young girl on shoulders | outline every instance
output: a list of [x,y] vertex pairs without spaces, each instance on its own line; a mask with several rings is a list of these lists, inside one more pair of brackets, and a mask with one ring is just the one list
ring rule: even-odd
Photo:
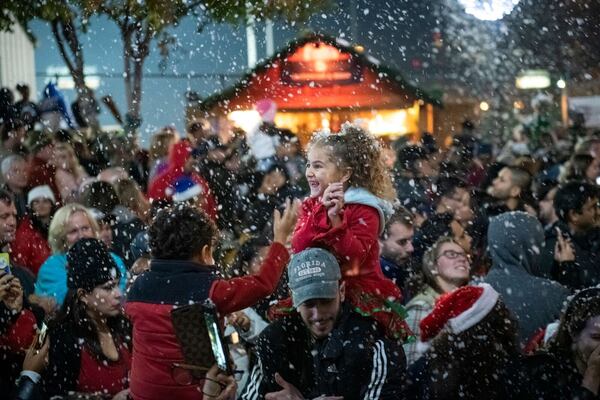
[[352,124],[344,124],[339,134],[316,133],[308,146],[306,176],[310,189],[310,196],[303,201],[292,241],[292,249],[295,254],[309,247],[323,247],[335,254],[340,263],[343,279],[346,283],[346,294],[355,310],[364,315],[370,315],[378,321],[391,337],[404,338],[411,333],[404,322],[404,310],[400,304],[401,292],[395,284],[384,276],[380,267],[378,238],[384,227],[386,219],[393,212],[392,203],[396,197],[390,176],[384,164],[382,152],[377,140],[366,131]]

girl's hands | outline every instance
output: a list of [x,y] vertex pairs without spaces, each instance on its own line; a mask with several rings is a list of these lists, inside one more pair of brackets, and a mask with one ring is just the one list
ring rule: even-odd
[[333,227],[339,226],[342,222],[341,215],[340,215],[344,205],[344,187],[342,182],[334,182],[329,185],[325,190],[322,197],[322,202],[326,208],[328,217]]

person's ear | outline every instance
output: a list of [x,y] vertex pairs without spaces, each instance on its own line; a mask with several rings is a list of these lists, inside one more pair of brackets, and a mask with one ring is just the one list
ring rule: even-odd
[[341,282],[339,288],[340,302],[343,302],[345,299],[345,282]]
[[348,167],[345,170],[345,171],[341,178],[341,182],[344,183],[348,182],[350,179],[352,175],[352,168]]
[[203,264],[210,265],[214,263],[213,256],[213,249],[211,245],[206,244],[202,247],[201,254],[201,259]]
[[81,289],[77,289],[77,299],[86,305],[87,305],[87,299],[85,295],[86,294],[84,290],[80,288]]
[[517,186],[512,186],[510,190],[510,196],[513,198],[518,198],[521,193],[521,188]]
[[581,215],[581,213],[579,213],[575,210],[568,210],[567,213],[567,222],[570,222],[576,225],[578,225],[577,224]]

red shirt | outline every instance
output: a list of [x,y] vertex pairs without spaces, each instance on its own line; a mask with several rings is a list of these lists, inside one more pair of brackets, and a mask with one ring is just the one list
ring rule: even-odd
[[121,345],[119,349],[119,359],[114,362],[100,361],[84,346],[82,350],[81,357],[80,371],[78,379],[77,388],[77,392],[88,393],[101,392],[113,396],[128,387],[128,375],[131,368],[131,355],[125,345]]

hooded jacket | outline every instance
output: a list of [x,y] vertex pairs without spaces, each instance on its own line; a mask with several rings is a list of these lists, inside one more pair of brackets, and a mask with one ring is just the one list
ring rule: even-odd
[[539,270],[538,264],[541,260],[541,254],[544,244],[544,236],[542,227],[537,219],[523,212],[508,212],[492,218],[488,228],[488,248],[492,261],[492,268],[484,280],[492,286],[502,297],[507,307],[518,320],[520,341],[525,342],[532,337],[536,330],[544,327],[549,323],[558,318],[569,291],[558,283],[531,275],[533,270]]
[[[169,158],[167,170],[158,175],[149,185],[148,192],[148,197],[152,199],[171,199],[173,192],[173,186],[177,180],[187,173],[183,170],[187,161],[191,155],[192,149],[190,143],[186,140],[182,140],[172,146],[169,154]],[[193,181],[199,185],[202,189],[203,210],[215,221],[217,214],[216,202],[207,182],[202,176],[195,172],[192,172],[188,174]]]

